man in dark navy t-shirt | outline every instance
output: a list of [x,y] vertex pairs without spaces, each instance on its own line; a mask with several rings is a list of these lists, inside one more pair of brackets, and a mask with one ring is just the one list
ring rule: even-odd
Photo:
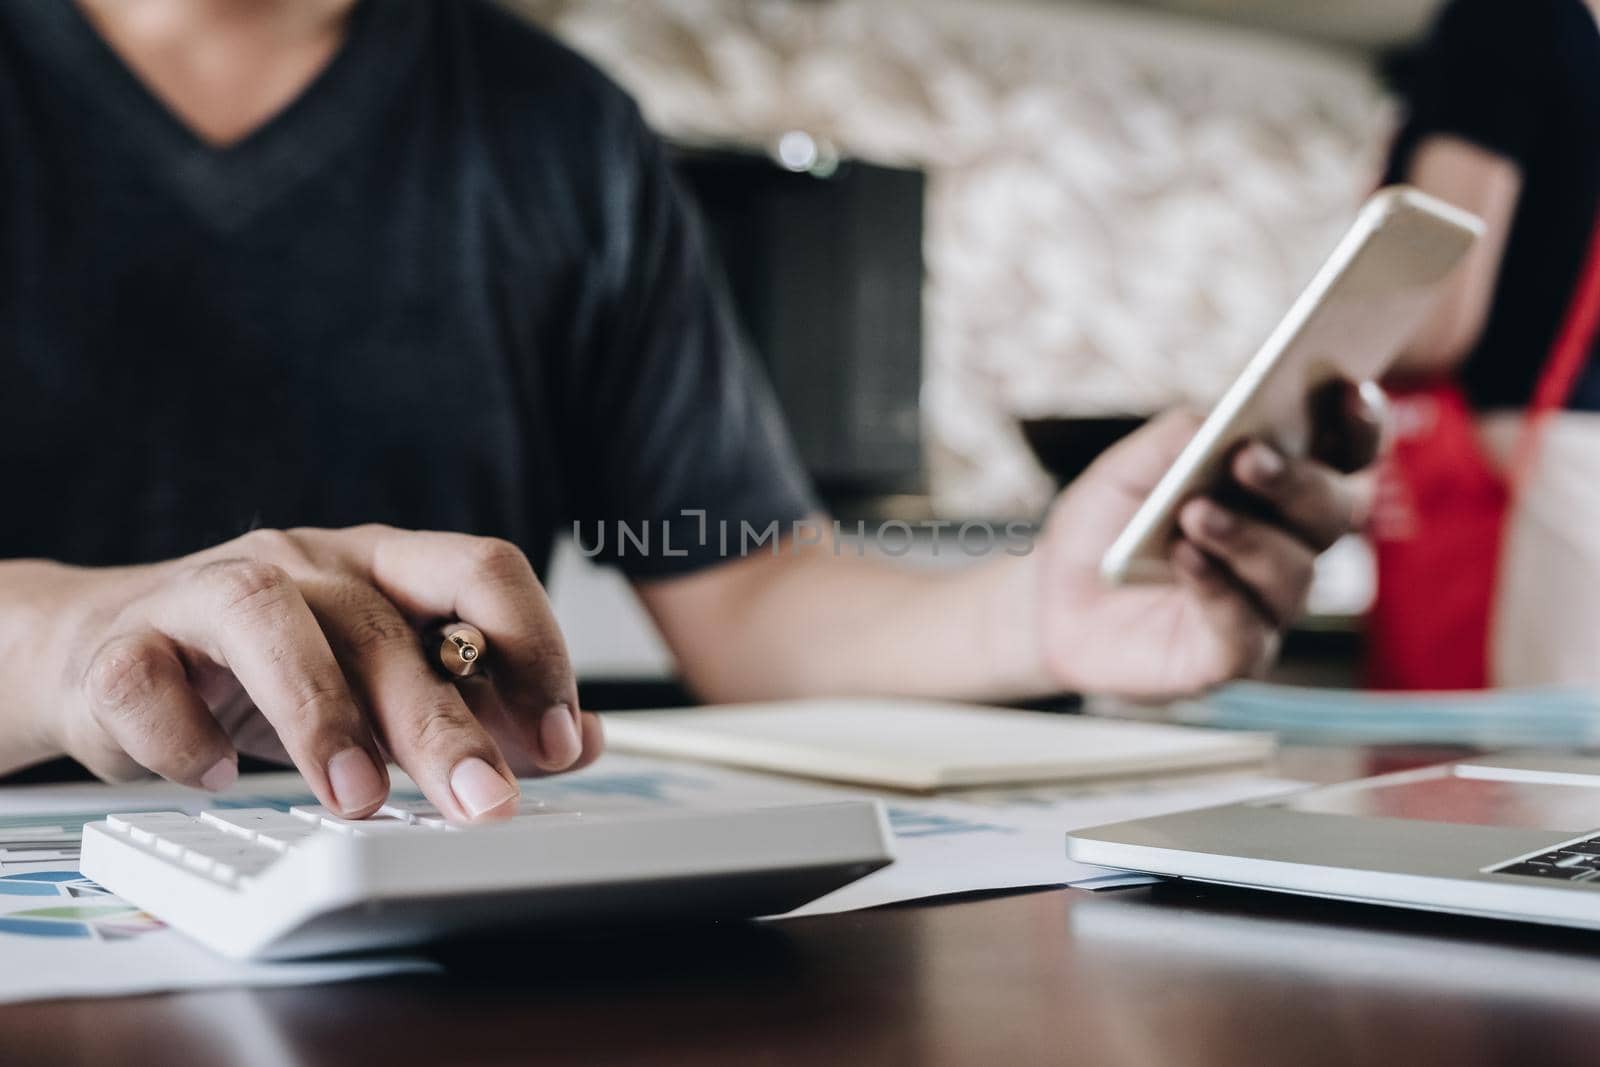
[[[609,536],[599,550],[633,580],[695,691],[713,700],[859,691],[1000,698],[1078,688],[1154,694],[1192,690],[1261,666],[1303,602],[1315,553],[1351,527],[1358,497],[1335,467],[1249,447],[1232,472],[1256,500],[1248,515],[1204,499],[1190,503],[1174,553],[1180,584],[1125,592],[1102,589],[1095,570],[1103,549],[1193,430],[1192,419],[1170,416],[1124,444],[1061,498],[1035,551],[998,552],[960,573],[916,573],[836,554],[794,525],[821,521],[763,384],[747,362],[659,146],[622,92],[553,41],[481,0],[0,0],[0,436],[5,456],[0,566],[0,772],[66,754],[110,779],[150,772],[216,790],[234,780],[239,749],[285,754],[334,811],[363,816],[384,800],[391,757],[454,819],[494,818],[516,798],[515,773],[578,767],[600,752],[599,722],[580,710],[570,667],[538,579],[558,528],[653,530],[648,552]],[[452,617],[475,623],[489,639],[490,684],[451,685],[429,670],[416,629]],[[1352,404],[1344,437],[1358,466],[1371,450]]]

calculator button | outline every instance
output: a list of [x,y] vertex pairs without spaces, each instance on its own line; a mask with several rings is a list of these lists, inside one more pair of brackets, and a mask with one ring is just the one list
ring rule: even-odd
[[423,799],[392,799],[379,809],[379,814],[406,821],[414,821],[420,817],[436,817],[442,813],[430,802]]
[[253,839],[255,843],[279,852],[283,852],[321,833],[320,828],[306,824],[297,827],[257,831]]
[[349,831],[356,836],[367,836],[400,833],[416,833],[417,827],[410,822],[375,814],[367,819],[354,822]]
[[305,822],[285,812],[272,809],[217,809],[203,812],[200,817],[202,821],[221,830],[247,837],[265,833],[276,835],[285,830],[303,831],[306,827]]
[[135,827],[154,828],[171,828],[177,826],[186,826],[193,823],[193,817],[181,812],[170,811],[141,813],[116,813],[108,815],[106,819],[108,826],[115,830],[126,831]]
[[315,826],[340,832],[350,833],[359,820],[345,819],[325,807],[318,805],[292,806],[291,814]]
[[337,832],[365,836],[412,828],[409,820],[381,814],[358,820],[346,819],[338,816],[322,806],[303,806],[290,809],[292,814],[311,825]]
[[193,818],[180,812],[139,813],[112,814],[107,816],[106,822],[109,829],[129,835],[133,840],[146,845],[153,845],[158,834],[178,828],[188,827],[193,824]]
[[211,874],[220,880],[242,882],[260,873],[270,866],[274,858],[270,853],[263,857],[259,852],[233,856],[212,858]]
[[212,857],[192,851],[187,851],[182,854],[182,862],[186,866],[207,874],[211,873],[214,862]]
[[546,808],[539,810],[518,813],[510,818],[511,823],[521,825],[541,825],[556,822],[583,818],[583,812],[569,809]]

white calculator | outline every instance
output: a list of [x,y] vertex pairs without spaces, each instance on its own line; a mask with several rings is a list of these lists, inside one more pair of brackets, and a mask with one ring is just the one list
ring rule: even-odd
[[468,932],[546,925],[618,925],[684,918],[744,918],[783,913],[891,863],[890,834],[880,803],[866,800],[712,811],[586,815],[525,799],[514,817],[491,825],[462,827],[424,802],[395,802],[367,820],[345,820],[320,807],[212,810],[194,816],[178,812],[118,814],[84,826],[80,869],[87,877],[217,951],[238,958],[285,958],[400,946]]

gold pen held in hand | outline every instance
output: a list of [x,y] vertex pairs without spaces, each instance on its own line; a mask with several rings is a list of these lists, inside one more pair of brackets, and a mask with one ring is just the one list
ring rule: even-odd
[[480,672],[487,650],[487,642],[482,632],[471,624],[455,621],[430,628],[424,632],[424,643],[433,662],[447,674],[455,678],[466,678]]

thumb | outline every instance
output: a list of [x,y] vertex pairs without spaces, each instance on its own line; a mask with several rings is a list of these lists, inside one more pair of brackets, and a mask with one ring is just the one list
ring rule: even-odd
[[1186,409],[1171,409],[1155,418],[1101,455],[1079,480],[1116,488],[1141,500],[1151,490],[1198,431],[1203,421],[1200,416]]
[[1158,417],[1104,453],[1058,497],[1051,510],[1047,526],[1053,538],[1066,542],[1068,555],[1081,562],[1096,562],[1193,436],[1202,421],[1189,411],[1173,410]]

